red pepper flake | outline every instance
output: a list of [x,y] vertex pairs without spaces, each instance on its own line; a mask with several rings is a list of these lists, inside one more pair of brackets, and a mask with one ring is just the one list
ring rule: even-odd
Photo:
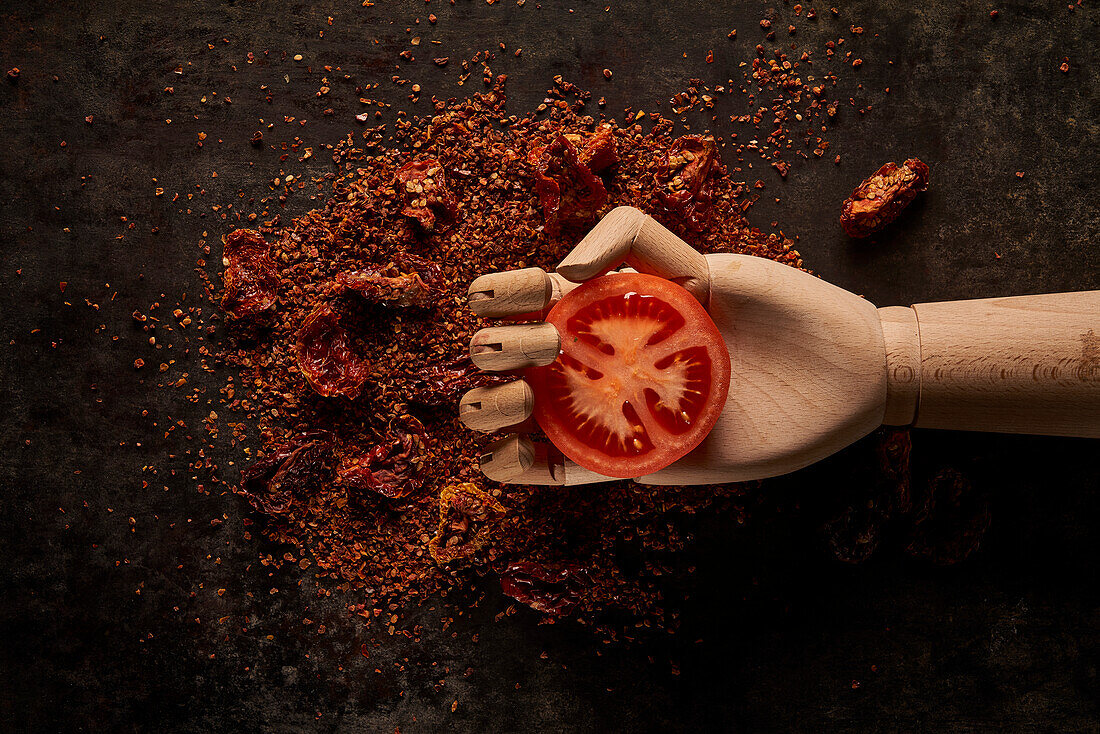
[[144,359],[139,358],[134,361],[133,365],[135,369],[142,369],[145,365]]
[[1068,57],[1064,57],[1062,63],[1059,68],[1062,73],[1068,73],[1069,69],[1070,69]]
[[437,66],[441,67],[446,66],[449,61],[449,57],[439,57],[433,59],[433,63]]
[[602,71],[603,75],[606,79],[611,79],[613,74],[611,70],[606,68]]
[[21,72],[18,67],[13,67],[7,71],[7,75],[10,80],[17,80],[19,77]]

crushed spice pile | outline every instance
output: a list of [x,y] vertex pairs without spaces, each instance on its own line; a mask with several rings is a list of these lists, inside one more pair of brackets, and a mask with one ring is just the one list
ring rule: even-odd
[[[243,470],[237,490],[260,515],[263,534],[290,550],[263,558],[268,565],[302,562],[360,596],[351,609],[364,617],[390,619],[409,601],[426,598],[473,575],[497,574],[506,593],[553,618],[570,613],[595,624],[607,609],[674,627],[663,608],[655,580],[670,569],[663,557],[685,541],[670,518],[715,505],[743,516],[754,500],[751,486],[647,488],[626,481],[574,489],[496,485],[481,476],[476,460],[489,439],[458,424],[455,403],[464,390],[502,378],[478,372],[464,355],[471,335],[485,324],[469,311],[464,299],[468,283],[481,273],[532,266],[552,269],[599,216],[617,205],[639,206],[704,252],[733,251],[763,256],[798,267],[803,261],[789,240],[748,227],[741,214],[742,187],[728,176],[714,139],[696,134],[673,138],[673,122],[652,115],[650,129],[599,122],[583,113],[582,92],[560,82],[547,99],[548,115],[517,118],[506,115],[503,75],[486,92],[458,102],[437,103],[433,117],[399,123],[391,145],[382,145],[384,129],[371,130],[360,147],[350,138],[335,149],[331,201],[284,226],[276,219],[251,230],[230,231],[224,238],[223,284],[210,283],[226,319],[211,341],[222,348],[214,357],[237,368],[239,376],[224,388],[225,407],[258,432],[263,455]],[[615,562],[627,543],[647,560],[629,575]]]

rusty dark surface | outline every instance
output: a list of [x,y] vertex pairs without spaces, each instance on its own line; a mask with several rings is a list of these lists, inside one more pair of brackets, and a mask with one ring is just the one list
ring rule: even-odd
[[[913,457],[919,475],[956,467],[991,496],[992,525],[979,551],[962,564],[944,568],[905,557],[902,539],[886,537],[870,562],[852,567],[833,560],[820,535],[824,498],[844,492],[871,454],[860,445],[820,465],[768,485],[778,508],[737,529],[726,517],[700,517],[681,586],[688,592],[681,635],[630,648],[606,647],[576,625],[542,626],[526,611],[495,621],[509,603],[493,593],[442,633],[437,610],[422,609],[423,643],[388,637],[366,660],[359,647],[375,635],[346,620],[341,596],[322,597],[308,575],[270,574],[255,561],[262,545],[241,535],[242,499],[194,492],[181,431],[164,439],[168,416],[198,426],[207,409],[150,387],[160,360],[128,315],[154,301],[204,297],[194,267],[204,231],[214,241],[226,227],[210,205],[267,194],[270,178],[329,171],[327,156],[281,166],[272,145],[300,134],[311,144],[337,141],[358,127],[355,84],[382,81],[374,96],[424,114],[430,95],[457,96],[479,88],[479,74],[458,88],[456,60],[507,43],[493,71],[506,73],[513,112],[532,110],[556,73],[607,98],[610,115],[628,107],[663,110],[691,76],[722,82],[753,55],[762,16],[777,11],[783,30],[791,8],[767,3],[662,2],[552,3],[336,2],[138,3],[4,3],[0,28],[0,71],[20,67],[18,80],[0,75],[0,329],[0,729],[7,731],[750,731],[1097,730],[1099,647],[1097,443],[1077,440],[914,432]],[[874,106],[866,116],[845,107],[829,134],[843,161],[796,162],[787,181],[757,164],[767,189],[749,217],[797,236],[808,264],[826,278],[881,305],[1100,287],[1097,165],[1100,14],[1087,4],[887,1],[847,3],[834,19],[825,7],[790,40],[820,49],[826,39],[844,36],[866,63],[841,77],[850,94]],[[862,243],[847,240],[836,223],[841,200],[881,163],[911,156],[930,163],[932,186],[892,227]],[[426,39],[400,71],[425,87],[418,105],[388,79],[413,34]],[[713,128],[728,134],[728,117],[746,110],[732,97]],[[277,122],[258,149],[248,144],[261,119]],[[287,203],[287,216],[310,207],[303,196]],[[315,97],[323,75],[333,80],[329,95]],[[858,40],[846,32],[853,22],[867,29]],[[431,56],[451,56],[444,69],[429,64]]]

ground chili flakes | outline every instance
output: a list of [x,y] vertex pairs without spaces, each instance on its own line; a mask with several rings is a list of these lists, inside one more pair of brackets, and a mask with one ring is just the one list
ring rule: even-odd
[[[650,629],[675,627],[677,617],[665,613],[659,581],[673,572],[669,555],[686,544],[677,520],[706,508],[742,519],[757,500],[752,484],[709,487],[642,487],[625,481],[574,489],[492,485],[478,472],[477,458],[490,438],[464,429],[456,422],[456,400],[467,389],[508,378],[476,371],[464,355],[471,335],[485,324],[466,308],[465,289],[477,274],[519,267],[553,267],[576,242],[578,231],[549,228],[537,184],[551,180],[562,198],[550,215],[585,213],[585,225],[618,204],[640,207],[704,252],[728,251],[758,255],[796,266],[802,261],[789,240],[750,228],[742,218],[741,188],[715,160],[708,172],[709,206],[696,208],[693,226],[665,208],[658,176],[675,146],[672,121],[651,114],[652,129],[602,124],[578,111],[585,94],[562,80],[548,94],[542,116],[509,117],[505,110],[502,77],[488,91],[468,100],[437,104],[433,117],[400,124],[384,146],[385,129],[364,130],[361,147],[351,138],[333,151],[337,166],[328,203],[287,223],[257,223],[277,274],[277,300],[261,331],[235,320],[224,323],[217,357],[240,373],[221,393],[237,437],[247,423],[266,445],[265,457],[244,470],[238,490],[268,522],[259,525],[270,541],[289,544],[320,576],[337,580],[353,597],[349,607],[362,616],[392,618],[402,607],[483,575],[499,575],[524,603],[553,614],[570,613],[594,623],[606,637],[631,636],[634,624],[611,627],[603,615],[650,622]],[[405,212],[414,193],[394,183],[411,162],[445,183],[454,204],[431,230]],[[384,280],[415,272],[428,288],[415,301],[431,308],[401,308],[395,288]],[[310,470],[273,478],[301,445],[300,433],[321,428],[327,437],[309,439]],[[636,559],[628,575],[618,565],[625,548]],[[554,575],[573,568],[584,582],[564,581]],[[558,146],[550,162],[540,156],[550,144]],[[277,554],[264,559],[270,565],[283,565]],[[429,279],[424,262],[438,265]],[[364,285],[351,273],[369,274]]]

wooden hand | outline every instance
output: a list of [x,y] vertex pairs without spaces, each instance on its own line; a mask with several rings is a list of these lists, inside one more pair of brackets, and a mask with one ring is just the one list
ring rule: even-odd
[[[834,453],[883,424],[1100,437],[1100,291],[878,308],[858,296],[801,271],[766,259],[734,254],[702,255],[638,209],[620,207],[607,214],[550,275],[534,268],[481,276],[470,287],[470,308],[484,317],[539,316],[577,284],[627,263],[635,269],[678,282],[707,307],[729,350],[733,369],[729,397],[717,424],[699,447],[673,465],[638,480],[650,484],[701,484],[757,479],[793,471]],[[489,478],[512,483],[579,484],[610,480],[567,461],[553,448],[514,433],[494,443],[482,458],[482,470]],[[552,363],[560,347],[557,331],[546,322],[488,327],[471,339],[471,357],[482,370],[512,370]],[[531,415],[535,396],[521,378],[506,385],[469,391],[459,403],[460,420],[473,429],[491,432],[524,424]]]

